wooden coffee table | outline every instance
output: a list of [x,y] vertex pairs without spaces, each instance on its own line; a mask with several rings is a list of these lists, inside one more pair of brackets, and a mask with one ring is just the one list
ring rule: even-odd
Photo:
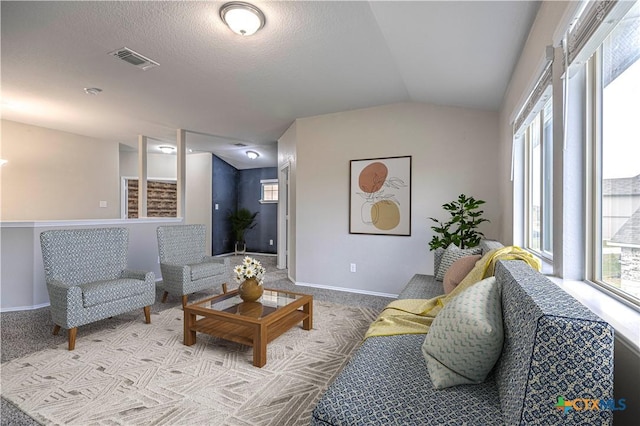
[[190,346],[196,343],[196,331],[253,347],[253,365],[260,368],[266,364],[267,352],[267,344],[300,322],[304,330],[311,330],[313,302],[312,296],[285,291],[265,289],[262,297],[256,302],[243,302],[236,290],[191,304],[184,307],[184,344]]

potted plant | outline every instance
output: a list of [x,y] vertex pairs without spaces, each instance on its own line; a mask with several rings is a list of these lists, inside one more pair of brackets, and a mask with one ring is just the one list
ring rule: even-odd
[[253,213],[246,208],[242,208],[229,213],[228,218],[230,220],[232,231],[236,239],[235,246],[235,253],[237,254],[246,252],[246,243],[244,239],[244,234],[246,230],[254,228],[256,225],[255,219],[258,214],[258,212]]
[[430,249],[434,250],[441,247],[446,249],[452,242],[461,249],[478,246],[484,234],[476,229],[482,222],[489,222],[489,220],[481,217],[484,212],[478,208],[486,202],[482,200],[477,200],[473,197],[468,197],[462,193],[457,200],[442,205],[443,208],[450,213],[451,217],[447,222],[442,222],[432,217],[429,218],[438,225],[430,227],[435,233],[429,244]]

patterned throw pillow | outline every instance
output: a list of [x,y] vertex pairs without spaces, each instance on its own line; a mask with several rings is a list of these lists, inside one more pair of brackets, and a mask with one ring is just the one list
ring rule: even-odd
[[463,292],[446,305],[434,320],[422,346],[422,350],[431,380],[436,390],[461,384],[475,384],[483,382],[497,361],[502,351],[504,336],[502,317],[500,288],[496,283],[495,277],[490,277],[479,282]]
[[473,255],[481,254],[481,247],[476,247],[468,249],[459,249],[455,244],[451,243],[447,248],[444,253],[441,261],[437,270],[435,274],[436,280],[443,282],[444,276],[451,265],[457,260],[463,257]]
[[481,255],[472,255],[463,257],[455,261],[447,271],[444,276],[443,285],[445,294],[449,294],[469,273],[474,267],[477,261],[481,259]]

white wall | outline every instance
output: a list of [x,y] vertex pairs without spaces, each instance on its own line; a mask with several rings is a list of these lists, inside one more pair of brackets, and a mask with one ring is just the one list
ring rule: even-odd
[[[174,154],[161,154],[147,153],[147,177],[154,179],[177,179],[177,156]],[[122,151],[119,153],[120,163],[120,177],[138,177],[138,152],[128,151]]]
[[[101,140],[6,120],[2,120],[2,144],[1,148],[2,158],[8,160],[1,173],[1,191],[2,199],[0,215],[3,220],[58,220],[118,218],[120,214],[120,191],[118,163],[118,143]],[[99,201],[107,201],[107,208],[101,208]]]
[[211,255],[212,210],[212,178],[213,156],[209,153],[198,153],[186,155],[186,166],[185,219],[185,224],[205,224],[207,228],[206,239],[207,254]]
[[[486,200],[485,217],[492,221],[481,228],[488,237],[498,238],[500,208],[497,186],[498,117],[495,112],[445,107],[414,103],[397,104],[301,119],[296,122],[296,148],[295,203],[295,278],[295,282],[377,293],[398,294],[414,273],[432,273],[433,257],[427,246],[432,236],[430,217],[447,218],[440,205],[455,199],[462,193]],[[349,234],[349,160],[412,155],[412,233],[410,237]],[[356,263],[357,273],[350,273],[350,263]]]
[[[296,280],[296,191],[297,159],[296,149],[297,137],[297,122],[294,122],[278,141],[278,166],[279,168],[286,164],[289,164],[289,187],[288,196],[289,214],[287,238],[287,256],[288,274],[290,279],[295,282]],[[278,218],[287,213],[283,210],[285,206],[282,203],[278,203]],[[283,244],[278,244],[279,255],[282,255],[280,251]],[[279,232],[279,236],[284,234]]]

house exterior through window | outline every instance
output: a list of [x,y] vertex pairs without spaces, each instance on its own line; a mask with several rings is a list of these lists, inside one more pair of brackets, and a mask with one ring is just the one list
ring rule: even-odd
[[590,203],[594,219],[591,225],[594,250],[590,254],[594,266],[591,279],[612,289],[640,304],[640,141],[637,130],[637,123],[640,116],[640,2],[637,2],[604,41],[587,64],[592,68],[590,84],[594,93],[590,111],[595,127],[591,144],[593,162],[591,178],[594,190]]

